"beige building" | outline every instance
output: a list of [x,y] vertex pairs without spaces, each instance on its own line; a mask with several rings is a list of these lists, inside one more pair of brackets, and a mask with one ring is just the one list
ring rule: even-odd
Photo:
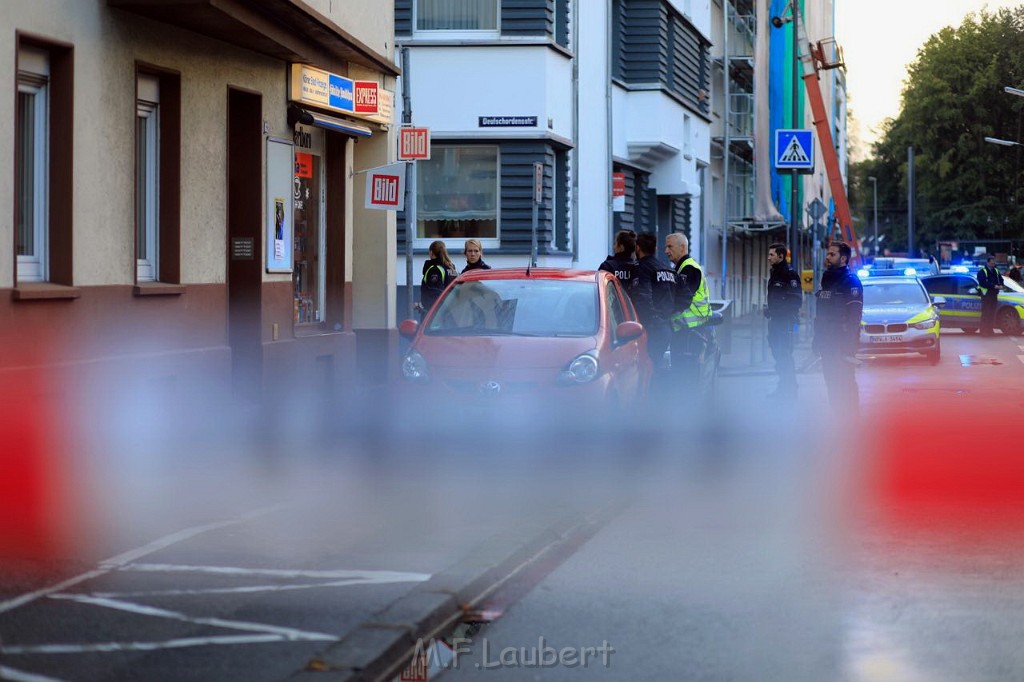
[[136,372],[157,382],[184,383],[192,377],[234,379],[236,388],[251,396],[282,383],[338,390],[354,379],[358,361],[381,351],[395,325],[395,211],[365,209],[362,170],[387,164],[395,155],[391,125],[397,69],[393,61],[394,15],[390,4],[371,0],[106,0],[7,0],[0,7],[0,131],[0,205],[12,207],[0,219],[0,370],[10,377],[31,366],[63,366],[71,382],[89,372]]

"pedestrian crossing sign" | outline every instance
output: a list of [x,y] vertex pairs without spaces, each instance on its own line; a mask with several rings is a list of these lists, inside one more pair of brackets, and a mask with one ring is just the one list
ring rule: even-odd
[[776,133],[775,146],[775,167],[779,170],[788,170],[808,173],[813,171],[814,165],[813,131],[809,130],[789,129],[777,129]]

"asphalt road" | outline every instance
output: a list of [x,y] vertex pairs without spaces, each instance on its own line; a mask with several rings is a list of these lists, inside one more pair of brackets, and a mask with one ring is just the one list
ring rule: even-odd
[[[251,429],[252,415],[210,410],[203,403],[167,413],[145,403],[92,410],[69,465],[76,495],[67,506],[75,541],[44,559],[4,562],[0,577],[0,679],[24,681],[356,679],[345,663],[372,656],[382,632],[392,636],[390,665],[401,667],[417,632],[442,628],[444,607],[453,615],[471,597],[502,615],[478,633],[459,670],[444,676],[563,679],[583,674],[610,679],[1000,680],[1024,676],[1019,647],[1022,568],[1021,467],[1007,451],[1022,404],[1024,339],[943,334],[944,357],[934,368],[923,358],[870,358],[859,371],[865,418],[857,423],[829,411],[819,369],[804,356],[796,405],[765,402],[774,380],[762,367],[723,376],[720,404],[694,425],[669,412],[582,433],[483,433],[470,421],[462,434],[357,438],[343,430],[318,435],[298,420],[285,429]],[[505,647],[537,647],[541,636],[552,648],[613,646],[609,665],[524,668],[492,662]],[[335,673],[305,673],[313,662]]]

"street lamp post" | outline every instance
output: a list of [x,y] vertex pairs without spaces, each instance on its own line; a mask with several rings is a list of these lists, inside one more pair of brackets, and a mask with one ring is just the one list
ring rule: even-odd
[[1024,143],[1017,142],[1013,141],[990,137],[985,137],[984,140],[989,143],[996,144],[1002,146],[1006,146],[1010,147],[1017,146],[1024,146]]
[[874,237],[874,255],[876,260],[878,256],[878,249],[879,245],[878,238],[878,214],[877,209],[878,205],[877,198],[877,178],[869,175],[868,180],[872,182],[873,186],[873,215]]

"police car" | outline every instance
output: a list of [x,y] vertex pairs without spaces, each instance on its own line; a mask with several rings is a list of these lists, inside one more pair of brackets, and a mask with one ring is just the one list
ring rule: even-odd
[[[947,301],[941,312],[941,322],[943,327],[961,329],[965,332],[974,333],[980,328],[981,304],[981,296],[978,280],[970,274],[955,274],[951,273],[925,277],[920,279],[931,296],[942,296]],[[995,324],[1004,334],[1017,335],[1024,335],[1024,287],[1005,276],[1002,276],[1003,288],[998,295],[998,306],[996,311]]]
[[931,298],[919,279],[912,276],[883,276],[863,279],[864,302],[860,335],[859,352],[868,355],[893,354],[924,354],[933,365],[939,362],[941,353],[939,311],[945,303],[941,297]]

